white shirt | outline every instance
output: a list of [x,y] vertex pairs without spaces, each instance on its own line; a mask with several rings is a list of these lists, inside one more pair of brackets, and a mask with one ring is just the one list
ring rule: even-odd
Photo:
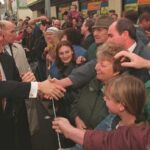
[[30,89],[29,98],[36,98],[38,93],[38,82],[31,82],[31,88]]
[[132,46],[128,48],[128,51],[132,53],[137,45],[137,43],[135,41],[133,45],[132,43]]
[[8,53],[11,57],[12,55],[11,50],[9,45],[7,45],[6,44],[5,49]]

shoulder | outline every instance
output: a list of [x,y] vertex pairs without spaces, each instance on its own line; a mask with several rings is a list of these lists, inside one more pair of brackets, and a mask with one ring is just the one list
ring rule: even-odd
[[137,43],[137,45],[134,51],[134,53],[135,53],[142,57],[146,59],[150,59],[150,48],[149,48],[143,44],[143,42],[139,40]]

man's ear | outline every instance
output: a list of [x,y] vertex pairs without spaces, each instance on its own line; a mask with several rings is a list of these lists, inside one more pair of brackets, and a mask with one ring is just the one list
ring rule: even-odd
[[129,37],[129,32],[128,31],[124,31],[122,34],[122,35],[124,38],[125,39]]

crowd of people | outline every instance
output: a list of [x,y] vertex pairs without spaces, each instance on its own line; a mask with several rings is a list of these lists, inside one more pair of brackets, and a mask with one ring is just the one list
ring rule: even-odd
[[0,134],[1,139],[0,148],[7,150],[46,150],[50,149],[55,150],[96,150],[123,149],[150,150],[150,144],[150,66],[150,12],[144,12],[140,14],[132,9],[126,12],[120,17],[116,14],[115,10],[110,10],[108,15],[94,15],[87,18],[83,18],[76,5],[71,5],[69,12],[65,11],[63,14],[63,21],[56,18],[50,18],[46,16],[42,16],[32,19],[27,16],[25,20],[19,19],[17,23],[10,20],[1,20],[0,23]]

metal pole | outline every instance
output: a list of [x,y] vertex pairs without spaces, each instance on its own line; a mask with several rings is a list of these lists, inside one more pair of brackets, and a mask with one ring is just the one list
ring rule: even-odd
[[50,9],[51,5],[51,0],[45,0],[45,14],[46,16],[51,17],[51,13]]

